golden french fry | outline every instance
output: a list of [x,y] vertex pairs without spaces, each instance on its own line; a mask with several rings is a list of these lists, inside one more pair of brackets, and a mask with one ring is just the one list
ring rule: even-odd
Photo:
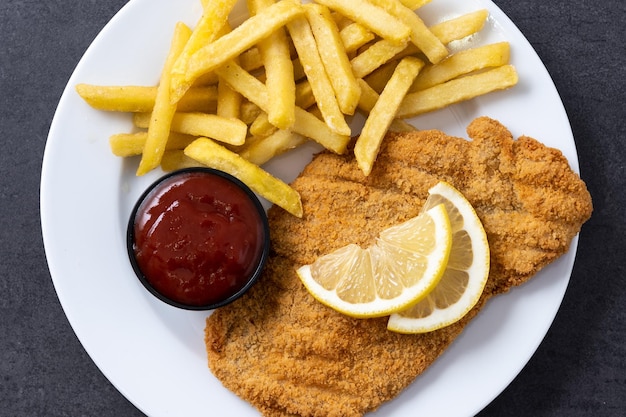
[[[104,111],[125,112],[150,112],[153,110],[158,87],[154,86],[105,86],[86,84],[82,83],[75,86],[77,92],[89,105],[95,109]],[[217,89],[214,87],[194,87],[187,91],[187,92],[178,104],[178,108],[182,111],[204,111],[209,112],[215,110],[217,97]]]
[[350,135],[351,131],[340,108],[330,80],[320,56],[319,50],[311,28],[307,18],[303,17],[298,17],[287,23],[287,27],[310,84],[318,106],[325,121],[332,131],[338,134],[345,135]]
[[304,69],[300,60],[297,56],[296,58],[292,60],[292,62],[294,70],[294,81],[298,82],[304,79],[305,79],[306,75],[304,71]]
[[304,12],[302,6],[294,0],[281,0],[248,19],[229,33],[208,44],[192,55],[188,62],[185,75],[187,82],[192,82],[203,74],[214,70],[236,57],[296,17],[301,16]]
[[250,125],[258,116],[262,111],[256,104],[246,100],[241,104],[240,115],[240,120],[244,122],[246,125]]
[[302,108],[306,109],[314,105],[315,105],[315,98],[313,94],[310,82],[307,80],[301,82],[296,85],[296,105]]
[[243,149],[240,153],[241,157],[255,164],[260,166],[267,162],[274,157],[279,155],[287,151],[295,148],[306,142],[306,138],[300,135],[287,130],[277,130],[268,136],[255,141]]
[[[242,120],[221,117],[214,114],[198,113],[187,113],[177,112],[172,116],[170,129],[175,132],[196,136],[205,136],[226,143],[233,145],[242,145],[245,141],[247,133],[247,126]],[[136,127],[149,129],[152,123],[150,114],[142,113],[136,113],[133,118],[133,122]]]
[[261,137],[265,137],[270,135],[275,132],[278,128],[269,121],[269,117],[267,113],[261,112],[258,116],[250,125],[249,129],[249,133],[254,136]]
[[448,50],[444,45],[427,27],[418,15],[411,9],[405,6],[397,0],[369,0],[374,4],[380,7],[406,24],[411,29],[410,38],[414,45],[417,46],[432,63],[436,63],[440,61],[448,55]]
[[284,129],[291,127],[295,121],[295,90],[294,69],[289,52],[288,40],[285,32],[282,28],[278,28],[269,38],[261,41],[258,46],[263,58],[266,78],[266,85],[269,91],[275,92],[269,96],[268,111],[268,117],[271,123],[279,128]]
[[431,0],[399,0],[404,6],[412,10],[415,10],[431,2]]
[[188,168],[201,167],[205,165],[185,155],[183,150],[176,150],[166,150],[162,158],[161,163],[161,169],[166,172],[174,171],[176,170]]
[[358,107],[361,110],[367,114],[369,114],[375,105],[379,98],[379,94],[363,79],[357,79],[361,90],[361,94]]
[[216,114],[221,117],[227,118],[238,119],[240,114],[242,100],[242,96],[231,88],[224,80],[219,80],[217,88],[218,92]]
[[347,54],[350,54],[354,52],[359,48],[363,46],[375,38],[375,35],[361,24],[354,22],[341,29],[340,34],[342,43]]
[[389,131],[396,132],[410,132],[418,130],[416,127],[402,119],[394,118],[394,119],[389,127]]
[[[344,153],[350,139],[350,135],[341,135],[331,130],[327,124],[298,106],[295,106],[295,113],[296,120],[292,128],[294,132],[309,138],[319,143],[327,149],[339,154]],[[216,72],[222,77],[229,82],[229,84],[262,110],[267,112],[268,106],[268,92],[266,86],[256,78],[232,61],[226,65],[217,69]]]
[[410,92],[414,92],[428,88],[445,82],[471,72],[484,69],[490,67],[497,67],[509,63],[510,49],[508,42],[499,42],[493,44],[472,48],[454,53],[444,60],[437,64],[428,66],[423,69],[418,76],[411,87]]
[[488,12],[485,8],[477,11],[465,14],[456,18],[450,19],[430,27],[430,31],[444,44],[447,44],[455,40],[461,39],[478,32],[484,27],[484,24],[488,16]]
[[[363,79],[358,80],[362,92],[358,107],[365,113],[369,114],[374,107],[379,98],[379,94]],[[394,116],[394,118],[389,127],[389,131],[402,132],[408,132],[418,130],[414,126],[407,122]]]
[[[114,155],[122,157],[128,157],[142,154],[147,138],[147,132],[143,132],[114,134],[109,139],[110,147]],[[197,137],[171,131],[165,147],[166,151],[168,150],[183,149]]]
[[185,155],[207,166],[224,171],[234,176],[246,184],[254,191],[271,202],[278,205],[297,217],[302,217],[303,210],[299,194],[287,184],[273,176],[258,166],[246,160],[237,154],[206,138],[199,138],[184,149]]
[[391,77],[400,60],[395,58],[382,65],[374,71],[363,78],[367,83],[370,86],[378,93],[382,92],[385,86]]
[[293,132],[304,136],[315,141],[329,150],[338,154],[344,154],[350,139],[350,135],[341,135],[331,130],[326,123],[311,113],[297,106],[296,107],[296,122],[292,128]]
[[413,81],[421,69],[425,65],[422,61],[416,58],[408,57],[402,60],[396,68],[391,78],[370,112],[359,137],[356,142],[354,152],[358,166],[366,176],[370,174],[384,136],[395,117],[396,112]]
[[[407,131],[417,129],[402,119],[437,109],[493,91],[510,87],[518,83],[515,69],[507,64],[509,57],[508,43],[501,43],[475,48],[449,55],[446,45],[476,33],[482,29],[488,16],[487,10],[479,10],[427,27],[415,11],[431,0],[315,0],[303,5],[301,0],[246,0],[250,16],[232,30],[227,18],[238,0],[200,0],[204,11],[193,31],[182,24],[177,25],[158,87],[76,85],[77,92],[92,107],[102,110],[132,112],[135,126],[147,128],[147,132],[120,134],[109,137],[112,153],[121,156],[141,155],[138,176],[159,165],[166,171],[187,167],[204,165],[230,172],[244,181],[259,194],[297,216],[302,216],[302,206],[297,192],[259,167],[271,159],[311,139],[339,155],[347,151],[351,132],[345,118],[359,108],[367,120],[353,150],[358,164],[365,175],[370,175],[385,131]],[[424,57],[433,64],[427,66],[416,57]],[[222,147],[211,139],[224,142]]]
[[[430,27],[430,31],[439,39],[442,44],[446,45],[454,41],[459,40],[476,33],[482,29],[488,15],[487,10],[478,10],[437,24]],[[412,43],[396,54],[393,58],[398,60],[404,57],[418,54],[422,51]]]
[[[265,39],[261,40],[258,44],[258,48],[265,70],[267,88],[274,93],[269,96],[268,109],[268,119],[275,126],[281,129],[286,129],[292,126],[295,120],[295,91],[294,68],[291,59],[287,36],[283,28],[278,28]],[[274,4],[274,0],[248,0],[249,8],[253,15]]]
[[169,53],[166,59],[157,91],[154,107],[151,114],[151,120],[148,130],[148,135],[136,175],[142,175],[159,166],[162,156],[165,150],[165,145],[169,136],[172,118],[176,110],[176,103],[172,104],[170,97],[170,92],[171,70],[177,58],[183,49],[192,32],[184,23],[178,23],[175,29]]
[[261,110],[266,112],[269,107],[269,97],[267,87],[259,80],[244,69],[234,61],[231,61],[216,69],[216,73],[236,91],[241,94],[251,102],[258,106]]
[[518,76],[514,67],[510,65],[505,65],[473,75],[469,75],[440,84],[430,88],[406,95],[398,111],[397,117],[402,118],[406,118],[411,117],[431,111],[437,110],[452,104],[467,100],[487,93],[512,87],[518,82]]
[[[241,95],[230,87],[226,81],[222,79],[214,73],[210,73],[217,77],[217,90],[218,94],[216,114],[219,116],[227,118],[238,118],[240,110],[241,103],[243,99]],[[231,31],[230,24],[225,24],[222,35]],[[235,62],[239,62],[239,58],[234,58]]]
[[356,78],[363,78],[381,66],[395,57],[405,49],[407,43],[395,44],[383,39],[376,42],[370,46],[350,61]]
[[258,69],[263,66],[263,61],[258,47],[252,47],[246,51],[241,54],[238,58],[239,59],[239,63],[245,70],[249,71],[253,71]]
[[219,35],[228,21],[228,17],[238,0],[212,0],[207,2],[201,17],[184,48],[177,59],[172,68],[170,93],[172,102],[176,103],[180,100],[188,88],[190,88],[194,80],[187,79],[185,75],[190,57],[205,45],[215,40]]
[[361,24],[379,36],[393,43],[403,43],[409,38],[411,30],[407,25],[381,8],[374,5],[366,0],[318,0],[316,2],[324,5]]
[[353,115],[359,100],[360,90],[353,73],[352,68],[337,27],[328,8],[318,4],[311,3],[304,6],[308,13],[306,15],[311,27],[318,49],[321,59],[327,74],[330,74],[329,79],[334,91],[340,109],[344,114]]

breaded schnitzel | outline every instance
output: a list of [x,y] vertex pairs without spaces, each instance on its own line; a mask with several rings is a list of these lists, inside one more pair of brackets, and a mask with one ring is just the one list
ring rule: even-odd
[[[272,255],[264,275],[246,296],[234,303],[216,311],[207,319],[206,342],[210,369],[225,386],[251,403],[265,416],[360,416],[394,397],[430,365],[461,332],[489,298],[524,282],[568,250],[571,241],[591,214],[592,202],[585,185],[558,150],[546,147],[528,136],[515,140],[504,126],[492,119],[478,118],[467,129],[471,141],[448,136],[438,131],[388,134],[371,174],[365,178],[352,157],[325,153],[316,156],[292,185],[301,193],[305,217],[299,219],[277,208],[269,211],[272,239]],[[352,319],[322,305],[308,293],[295,273],[296,268],[349,243],[369,246],[381,230],[417,215],[427,197],[428,188],[443,179],[460,190],[473,205],[486,230],[491,250],[491,268],[487,286],[477,306],[459,322],[437,331],[418,335],[403,335],[386,330],[387,319]]]

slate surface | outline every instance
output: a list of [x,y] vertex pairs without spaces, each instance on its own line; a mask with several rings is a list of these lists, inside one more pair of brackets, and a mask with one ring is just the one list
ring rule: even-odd
[[[582,0],[499,0],[495,1],[529,39],[551,74],[569,115],[579,153],[581,174],[594,198],[595,212],[580,234],[578,256],[568,291],[555,321],[542,344],[518,377],[479,416],[623,416],[626,412],[626,292],[622,249],[626,223],[623,214],[626,184],[625,162],[626,54],[623,24],[626,20],[625,3],[621,0],[607,0],[592,3]],[[39,195],[41,164],[48,129],[63,88],[82,54],[107,21],[126,3],[121,0],[5,0],[0,3],[0,405],[0,416],[140,416],[140,412],[107,381],[85,352],[68,323],[57,298],[47,268],[40,230]]]

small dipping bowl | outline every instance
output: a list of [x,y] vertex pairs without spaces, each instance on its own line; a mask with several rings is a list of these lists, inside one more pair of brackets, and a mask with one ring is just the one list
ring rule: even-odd
[[190,310],[211,310],[228,304],[240,297],[253,285],[261,274],[269,252],[270,243],[268,222],[265,210],[252,190],[236,178],[224,172],[208,168],[190,168],[172,172],[160,178],[142,194],[131,213],[127,230],[127,246],[129,258],[136,275],[147,290],[159,299],[175,307]]

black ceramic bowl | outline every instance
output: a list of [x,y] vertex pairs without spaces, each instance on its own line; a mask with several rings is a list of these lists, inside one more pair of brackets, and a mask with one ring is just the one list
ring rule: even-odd
[[250,188],[236,178],[224,172],[207,168],[189,168],[170,173],[157,180],[142,194],[131,213],[127,230],[127,247],[129,258],[136,275],[147,290],[162,301],[179,308],[191,310],[210,310],[226,305],[243,295],[256,281],[262,272],[269,252],[270,243],[268,222],[265,210],[257,197]]

